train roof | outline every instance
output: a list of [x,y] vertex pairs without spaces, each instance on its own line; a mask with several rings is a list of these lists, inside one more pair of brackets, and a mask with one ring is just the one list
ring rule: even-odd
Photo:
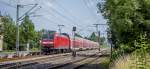
[[[89,42],[93,42],[97,43],[97,42],[90,40],[83,38],[79,37],[75,37],[76,40],[84,40]],[[71,39],[73,39],[72,37]]]

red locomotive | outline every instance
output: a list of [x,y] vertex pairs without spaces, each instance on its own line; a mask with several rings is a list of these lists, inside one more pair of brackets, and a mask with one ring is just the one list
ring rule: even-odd
[[42,47],[42,51],[48,53],[56,51],[54,52],[62,51],[60,52],[66,51],[70,51],[72,48],[80,50],[87,49],[89,49],[98,48],[99,44],[96,42],[95,42],[85,39],[77,37],[76,36],[75,41],[71,38],[70,37],[68,34],[64,33],[62,33],[60,34],[55,31],[46,31],[43,35],[41,42],[43,49]]

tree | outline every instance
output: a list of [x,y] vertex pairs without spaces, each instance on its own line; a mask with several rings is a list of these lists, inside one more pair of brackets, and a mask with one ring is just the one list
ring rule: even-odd
[[[150,7],[150,0],[105,0],[107,1],[103,4],[99,3],[97,5],[99,9],[102,13],[104,17],[108,20],[108,24],[110,28],[110,31],[112,35],[112,39],[111,37],[112,42],[115,46],[115,48],[119,48],[120,46],[120,44],[128,44],[130,48],[133,48],[131,47],[135,48],[134,41],[137,40],[140,35],[145,33],[148,35],[145,37],[150,38],[150,9],[149,5]],[[132,49],[133,50],[135,49]]]
[[97,42],[99,38],[100,41],[98,42],[102,45],[103,43],[104,45],[105,37],[101,37],[95,36],[97,35],[93,32],[89,38],[91,40]]
[[[35,31],[33,22],[30,20],[28,16],[26,16],[20,26],[19,32],[20,34],[19,38],[20,36],[20,46],[21,50],[23,47],[22,45],[30,42],[31,44],[31,46],[37,46],[38,48],[40,37],[41,36],[40,33],[39,33]],[[13,21],[13,20],[10,16],[6,15],[8,16],[4,16],[2,17],[2,21],[4,24],[4,33],[3,31],[4,35],[4,49],[7,50],[15,50],[16,38],[16,28],[17,28],[14,22]]]
[[89,38],[91,40],[97,42],[98,38],[97,40],[97,37],[94,32],[93,32]]
[[105,37],[100,37],[100,44],[103,45],[105,41]]
[[[34,41],[35,41],[37,48],[41,49],[39,48],[41,48],[40,41],[41,40],[43,35],[46,30],[45,29],[41,29],[41,30],[36,32],[36,36]],[[34,48],[35,48],[35,47],[34,46]]]
[[23,21],[20,26],[20,40],[22,41],[20,41],[22,44],[27,43],[27,44],[31,42],[33,42],[33,41],[35,38],[37,34],[36,33],[33,22],[29,19],[29,16],[25,16],[25,17]]
[[11,17],[9,16],[4,16],[2,17],[2,21],[4,24],[4,49],[7,50],[15,50],[15,46],[16,36],[16,26]]
[[83,38],[80,34],[76,33],[75,32],[75,36],[82,38]]
[[90,39],[88,37],[84,37],[84,39]]

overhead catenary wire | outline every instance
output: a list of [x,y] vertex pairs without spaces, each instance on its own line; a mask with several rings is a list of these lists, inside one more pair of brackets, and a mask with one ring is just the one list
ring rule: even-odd
[[[96,4],[100,2],[104,2],[104,0],[84,0],[86,3],[91,3],[91,8],[93,6],[92,2],[95,3],[92,1],[96,1]],[[86,5],[87,7],[90,11],[90,6],[89,8],[87,4]],[[97,19],[96,23],[100,24]],[[108,26],[106,24],[102,26]],[[88,2],[86,2],[86,1],[87,1]],[[95,6],[94,5],[94,7],[95,7]],[[98,8],[97,9],[98,11]],[[94,14],[94,13],[93,12],[93,14]]]
[[78,22],[84,22],[80,20],[68,10],[65,8],[64,8],[62,4],[61,4],[56,0],[55,1],[55,3],[66,12],[67,12],[67,13],[71,18],[76,20]]
[[[80,21],[75,17],[77,16],[73,16],[70,12],[71,11],[66,10],[60,3],[55,0],[55,4],[56,2],[58,6],[59,4],[59,8],[60,7],[66,12],[74,19],[77,21],[82,22],[84,21]],[[86,26],[78,30],[78,33],[82,31],[84,30],[82,29],[88,27]]]
[[[16,9],[16,7],[9,4],[1,0],[0,0],[0,4],[1,3],[8,6]],[[53,24],[56,25],[54,24],[59,24],[49,19],[46,19],[46,17],[43,18],[49,21]],[[54,28],[54,27],[53,26],[53,28]]]
[[[53,21],[54,24],[60,24],[57,22],[60,21],[60,19],[62,19],[62,20],[70,21],[70,23],[66,22],[68,25],[71,25],[71,26],[80,26],[77,24],[78,19],[74,15],[70,15],[70,13],[69,13],[69,16],[67,16],[59,12],[56,8],[53,8],[52,6],[53,10],[49,9],[54,12],[53,13],[50,13],[50,15],[53,15],[56,16],[56,14],[62,17],[62,18],[61,18],[57,21],[56,22],[50,18],[49,18],[47,20],[49,19],[50,21]],[[65,11],[68,11],[67,13],[70,12],[64,8],[63,8]],[[72,20],[72,19],[75,19],[75,20]],[[84,28],[86,28],[85,26]],[[52,14],[55,13],[55,14]],[[56,0],[55,0],[56,1]],[[61,8],[62,8],[62,7]],[[58,17],[57,17],[58,18]],[[69,18],[70,17],[70,18]],[[65,22],[65,21],[64,21]],[[68,26],[67,26],[68,27]],[[80,30],[80,29],[79,30]]]
[[[64,16],[67,21],[71,21],[71,23],[67,23],[71,25],[72,23],[75,23],[76,24],[75,22],[73,22],[73,20],[70,19],[64,15],[60,13],[56,10],[54,8],[52,9],[52,7],[50,6],[49,7],[51,7],[52,11],[59,15],[59,16],[63,17],[64,20]],[[72,27],[75,26],[75,25],[72,25]],[[49,12],[50,14],[53,14]],[[71,29],[71,28],[68,28]],[[57,12],[57,13],[56,12]],[[68,19],[69,19],[69,20]],[[77,26],[77,25],[76,25]],[[70,27],[70,26],[69,27]]]
[[[61,21],[59,20],[61,19],[68,20],[66,21],[70,21],[73,23],[67,23],[70,24],[74,23],[76,21],[74,21],[72,22],[72,20],[70,19],[75,17],[71,15],[70,14],[71,18],[70,17],[69,20],[68,19],[68,17],[64,15],[58,11],[54,8],[50,6],[48,6],[54,9],[52,11],[58,15],[62,17],[63,17],[63,18],[61,18],[57,21]],[[56,0],[55,1],[57,4],[58,5],[62,8],[60,9],[64,9],[62,10],[67,11],[68,14],[68,10],[65,9],[62,5],[57,3]],[[56,15],[50,12],[49,11],[48,9],[49,14],[54,16],[54,17],[58,18]],[[65,19],[64,17],[66,17]],[[62,15],[60,15],[60,14],[61,14]],[[95,15],[94,14],[94,16],[95,16]],[[75,18],[75,20],[76,20],[76,19]],[[72,24],[72,26],[73,26],[73,25]]]
[[50,26],[51,27],[56,28],[54,27],[55,25],[56,27],[58,23],[53,21],[48,18],[44,16],[42,16],[42,18],[48,21],[49,21],[49,23],[53,24],[54,26]]
[[[81,34],[82,33],[83,33],[86,35],[88,34],[86,33],[87,34],[84,33],[85,31],[88,32],[93,33],[91,32],[95,32],[94,29],[93,30],[88,28],[94,28],[93,26],[89,25],[86,26],[76,32]],[[89,34],[89,35],[90,35],[91,34]]]
[[[44,11],[49,14],[46,15],[52,15],[54,17],[60,19],[58,20],[62,22],[63,21],[65,21],[59,18],[55,15],[53,14],[48,10],[43,9],[43,11]],[[70,23],[70,25],[71,25],[71,24]],[[72,26],[73,26],[73,25],[72,24]]]
[[53,7],[49,6],[53,12],[54,12],[60,16],[71,22],[71,24],[75,24],[71,26],[77,26],[79,29],[80,25],[77,25],[79,24],[75,21],[69,18],[61,13],[55,9]]
[[75,23],[73,24],[78,26],[75,21],[74,21],[66,16],[62,14],[58,11],[52,7],[50,6],[49,6],[52,11],[59,15],[67,20],[72,21],[70,22]]
[[[47,13],[47,15],[52,15],[54,19],[54,17],[60,20],[56,20],[56,21],[60,21],[60,23],[65,22],[62,20],[69,21],[67,19],[64,19],[64,18],[59,18],[54,14],[52,12],[50,12],[50,10],[47,10],[47,9],[43,8],[44,7],[43,5],[46,5],[44,3],[40,2],[42,4],[41,6],[42,6],[42,11],[44,11],[44,13]],[[57,23],[50,18],[48,16],[49,20],[53,21],[53,24],[55,22],[55,24],[59,24],[59,23]],[[69,28],[68,26],[64,26]],[[37,3],[39,3],[38,1]],[[44,14],[43,16],[45,16]],[[37,0],[34,1],[37,1]],[[53,11],[54,12],[54,11]],[[58,14],[57,14],[58,15]],[[48,19],[47,20],[48,20]],[[63,19],[63,20],[62,19]],[[61,21],[60,21],[61,20]],[[69,23],[68,23],[69,24]],[[73,25],[72,26],[73,26]]]
[[[69,18],[58,11],[54,8],[48,5],[51,9],[51,11],[52,11],[59,15],[60,16],[64,18],[62,19],[64,19],[68,21],[68,20],[72,22],[68,24],[72,25],[70,24],[75,23],[76,26],[76,22],[78,20],[74,17],[76,16],[70,15],[72,17],[70,18]],[[70,14],[70,12],[67,10],[60,4],[55,0],[55,4],[56,2],[58,6],[59,5],[64,11],[68,11],[66,12]],[[56,17],[56,15],[55,15],[50,12],[49,13],[49,9],[48,12],[51,16],[52,15]],[[76,21],[73,21],[71,18],[75,18]],[[74,26],[73,24],[72,26]],[[44,5],[45,5],[45,4],[44,3]],[[59,18],[59,20],[60,20],[60,19]],[[79,25],[78,24],[78,26],[79,26]]]
[[78,33],[84,30],[85,29],[86,29],[92,26],[90,25],[88,25],[84,27],[77,31],[77,33]]
[[[72,14],[71,15],[69,11],[64,8],[61,4],[56,1],[54,1],[58,3],[56,4],[59,5],[63,10],[67,12],[70,16],[78,21],[78,19],[74,16]],[[78,30],[78,33],[84,30],[82,29],[84,28],[82,28]],[[84,27],[85,28],[88,26]],[[81,21],[80,20],[80,22],[81,22]]]
[[[49,20],[50,20],[53,21],[54,23],[58,25],[59,24],[63,22],[56,23],[58,22],[55,22],[52,20],[51,19],[50,17]],[[47,13],[57,18],[57,17],[48,11],[47,12]],[[69,27],[68,26],[64,26],[67,27],[69,30]],[[47,11],[45,10],[44,10],[45,12]],[[44,14],[43,16],[45,16]],[[59,20],[60,22],[60,19]]]
[[88,10],[93,18],[97,21],[94,22],[96,23],[100,20],[98,20],[96,16],[95,18],[96,15],[89,6],[90,2],[89,4],[89,0],[83,0],[83,2],[85,6]]
[[[42,9],[42,11],[45,11],[47,13],[47,16],[46,15],[42,15],[43,17],[42,18],[46,19],[48,21],[48,23],[51,22],[51,24],[56,25],[56,26],[59,25],[60,23],[57,22],[52,20],[48,15],[49,15],[49,14],[53,16],[56,17],[55,15],[50,14],[50,12],[48,10]],[[68,29],[71,29],[68,26],[65,26],[65,29],[67,27]],[[41,15],[41,14],[40,14]],[[46,17],[45,17],[46,16]],[[54,27],[53,28],[54,28]]]
[[[84,23],[82,22],[87,23],[85,22],[80,20],[75,16],[70,13],[70,11],[64,8],[63,5],[62,5],[56,0],[55,0],[55,4],[56,2],[59,7],[60,7],[66,12],[74,19],[79,23]],[[76,32],[78,33],[82,31],[84,31],[82,30],[88,26],[86,26],[82,25],[83,28],[78,28],[80,29]],[[80,25],[80,27],[81,27],[81,26]]]
[[[65,16],[63,16],[60,12],[59,14],[55,9],[54,11],[54,7],[51,11],[53,11],[53,12],[62,17],[64,18],[61,18],[67,21],[68,21],[67,17],[66,19]],[[49,10],[43,9],[47,11],[46,12],[55,17],[57,16],[55,15],[51,12]],[[49,6],[47,6],[51,8],[50,9],[52,8]],[[59,20],[61,19],[60,17]],[[46,5],[45,3],[44,5]],[[73,26],[73,25],[72,24],[72,26]],[[57,12],[57,13],[56,13],[56,12]]]
[[0,3],[8,6],[13,8],[17,8],[14,6],[10,5],[10,4],[5,2],[1,0],[0,1]]
[[94,18],[96,18],[95,15],[95,14],[89,6],[91,6],[89,2],[89,0],[83,0],[83,2],[85,6],[90,13]]

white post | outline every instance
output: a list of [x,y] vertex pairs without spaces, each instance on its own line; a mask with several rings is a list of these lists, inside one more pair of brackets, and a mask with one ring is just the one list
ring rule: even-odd
[[0,39],[0,51],[4,50],[3,49],[3,33],[2,35],[3,31],[2,33],[3,29],[3,23],[1,19],[3,17],[0,17],[0,34],[1,32]]
[[27,44],[27,49],[26,47],[27,52],[30,52],[29,48],[30,46],[29,41]]

